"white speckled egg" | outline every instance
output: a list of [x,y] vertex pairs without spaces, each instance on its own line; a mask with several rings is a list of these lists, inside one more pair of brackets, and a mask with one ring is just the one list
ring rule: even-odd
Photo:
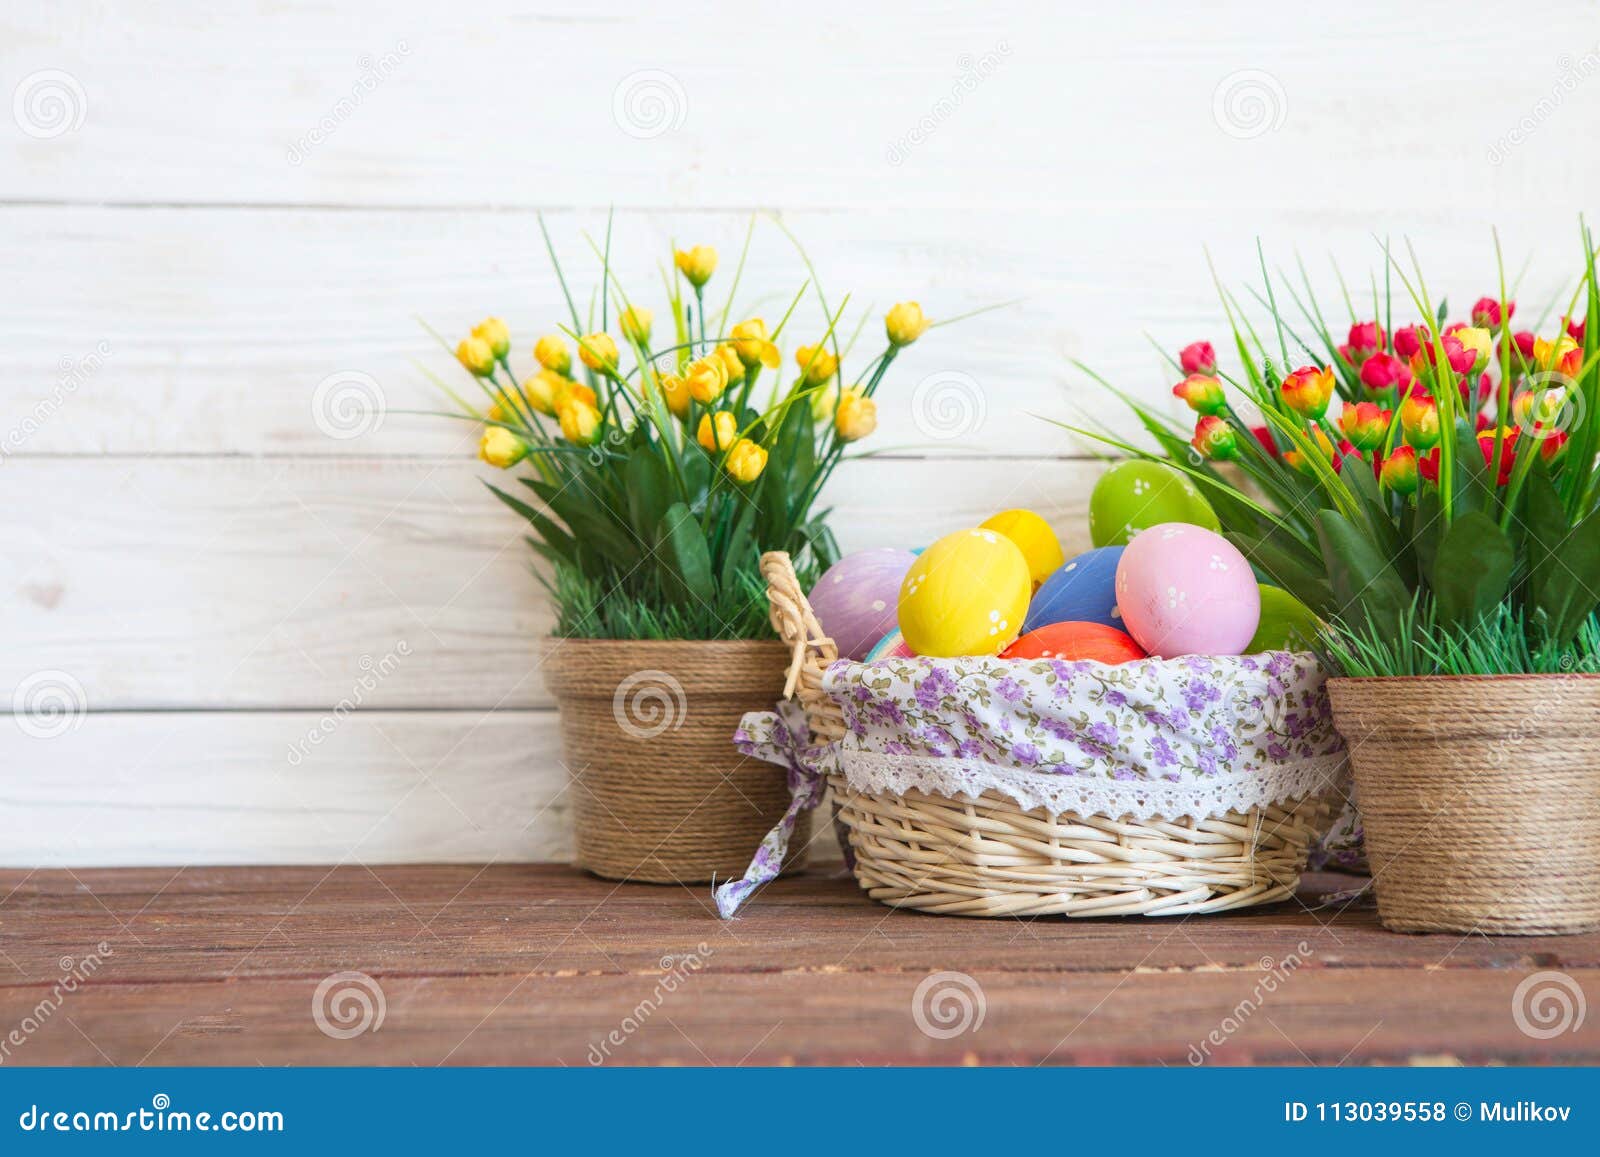
[[899,594],[899,626],[905,641],[917,655],[943,657],[997,654],[1019,635],[1032,591],[1030,568],[1022,551],[1010,539],[991,529],[975,528],[956,532],[939,540],[919,555],[906,575]]
[[808,596],[813,610],[826,633],[834,639],[841,658],[862,660],[877,641],[896,627],[896,606],[902,582],[915,557],[909,551],[885,548],[861,551],[842,558],[824,573]]
[[1190,654],[1228,655],[1242,653],[1253,636],[1260,618],[1260,591],[1247,560],[1230,542],[1210,530],[1184,523],[1164,523],[1144,529],[1126,546],[1116,572],[1117,604],[1127,631],[1152,657],[1167,658]]

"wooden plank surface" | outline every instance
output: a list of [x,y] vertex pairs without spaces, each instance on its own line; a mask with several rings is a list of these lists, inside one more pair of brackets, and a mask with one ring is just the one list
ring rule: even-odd
[[[406,412],[446,408],[418,363],[470,394],[471,382],[417,322],[421,317],[453,341],[487,313],[501,314],[514,329],[514,366],[529,373],[534,338],[570,321],[531,211],[0,207],[1,267],[13,273],[0,281],[0,447],[7,454],[290,454],[332,457],[458,454],[471,433],[456,423]],[[1430,292],[1462,309],[1496,286],[1491,226],[1499,226],[1512,278],[1531,259],[1517,293],[1529,319],[1572,291],[1581,257],[1575,210],[1461,208],[1377,215],[1231,205],[1151,209],[1118,202],[1063,213],[1055,207],[964,209],[958,223],[940,210],[784,211],[783,221],[804,243],[834,310],[851,295],[844,333],[871,314],[847,371],[882,349],[881,313],[895,300],[918,298],[936,320],[1010,301],[1015,305],[929,333],[896,361],[879,392],[880,428],[869,445],[943,456],[1084,455],[1086,448],[1041,417],[1078,421],[1085,413],[1132,434],[1125,412],[1068,359],[1081,359],[1133,396],[1177,414],[1183,409],[1168,393],[1174,377],[1146,336],[1169,352],[1204,337],[1226,353],[1225,322],[1204,252],[1253,316],[1262,314],[1244,286],[1259,285],[1258,238],[1273,266],[1292,270],[1299,251],[1334,328],[1350,321],[1329,258],[1339,261],[1363,317],[1373,315],[1369,271],[1384,276],[1378,232],[1410,239],[1425,264]],[[719,315],[751,214],[736,210],[688,213],[636,211],[618,215],[611,248],[618,278],[665,325],[658,266],[673,239],[717,244],[728,267],[707,289]],[[759,222],[732,321],[751,313],[776,321],[808,274],[790,242],[768,221]],[[551,212],[546,219],[575,293],[585,309],[601,267],[586,239],[605,236],[605,208]],[[822,331],[821,308],[809,294],[786,331],[786,356]],[[1415,316],[1396,281],[1395,325]]]
[[[531,6],[504,0],[475,7],[471,21],[418,0],[367,10],[285,5],[228,13],[187,0],[151,10],[36,4],[7,14],[0,69],[10,84],[44,69],[68,73],[66,132],[1,136],[8,196],[73,201],[300,203],[383,205],[750,205],[779,201],[788,207],[1047,205],[1069,211],[1084,203],[1291,205],[1385,213],[1398,206],[1548,205],[1570,213],[1569,193],[1594,185],[1597,159],[1573,144],[1600,105],[1580,70],[1596,39],[1586,0],[1529,0],[1513,20],[1469,19],[1449,0],[1394,5],[1372,0],[1301,10],[1256,0],[1210,4],[1201,22],[1181,3],[1120,7],[1009,0],[984,6],[824,3],[740,12],[707,0],[616,15],[573,0]],[[1521,143],[1490,165],[1491,149],[1555,93]],[[707,45],[726,41],[737,22],[737,52],[707,52]]]
[[[734,923],[714,920],[704,890],[614,884],[557,866],[374,867],[0,872],[0,1024],[24,1021],[62,977],[89,971],[6,1057],[19,1064],[980,1063],[1597,1063],[1600,1026],[1591,1015],[1571,1031],[1543,1037],[1519,984],[1542,972],[1590,994],[1600,991],[1600,935],[1554,938],[1418,937],[1384,933],[1368,908],[1312,909],[1310,894],[1339,878],[1311,879],[1301,901],[1234,916],[1176,920],[974,921],[898,912],[868,903],[849,880],[814,874],[774,884]],[[366,1031],[339,1036],[359,1024],[357,989],[372,1009]],[[337,991],[352,1021],[337,1018]]]
[[[0,619],[7,627],[7,645],[0,653],[0,687],[17,687],[40,672],[59,672],[77,683],[89,711],[200,708],[327,709],[354,696],[362,708],[535,708],[551,704],[538,669],[552,621],[523,539],[527,527],[483,490],[479,478],[494,472],[469,460],[168,459],[80,460],[38,458],[9,463],[12,482],[51,501],[7,504],[0,516]],[[1075,547],[1087,547],[1086,503],[1098,465],[1079,461],[1030,461],[998,470],[921,460],[865,460],[842,466],[832,492],[842,546],[917,546],[1014,505],[1035,508]]]

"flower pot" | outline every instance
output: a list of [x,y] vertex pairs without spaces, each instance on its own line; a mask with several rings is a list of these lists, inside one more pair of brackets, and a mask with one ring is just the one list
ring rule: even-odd
[[[778,641],[629,641],[552,639],[543,666],[558,704],[575,821],[575,864],[610,880],[695,884],[741,876],[762,839],[784,814],[790,799],[784,770],[740,755],[731,742],[744,711],[770,708],[782,696],[787,650]],[[796,834],[785,872],[801,867],[809,837],[808,815]]]
[[1392,930],[1538,934],[1572,933],[1600,927],[1600,676],[1576,675],[1332,678],[1328,684],[1336,725],[1349,749],[1381,921]]

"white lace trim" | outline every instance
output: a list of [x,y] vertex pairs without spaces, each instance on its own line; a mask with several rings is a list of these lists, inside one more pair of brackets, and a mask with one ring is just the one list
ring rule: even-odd
[[838,752],[842,772],[851,787],[863,792],[903,794],[914,789],[926,794],[974,800],[990,789],[1004,795],[1026,810],[1042,808],[1055,817],[1067,812],[1118,819],[1195,819],[1279,803],[1343,785],[1349,773],[1345,753],[1277,763],[1271,769],[1181,783],[1085,778],[1006,767],[973,760],[890,754],[844,748]]

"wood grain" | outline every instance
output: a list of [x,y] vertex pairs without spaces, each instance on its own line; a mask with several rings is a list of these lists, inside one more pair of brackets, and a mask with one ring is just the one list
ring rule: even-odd
[[[716,922],[698,890],[609,884],[554,866],[343,868],[0,873],[0,1024],[21,1019],[68,967],[95,955],[94,976],[7,1060],[14,1064],[228,1064],[951,1063],[1031,1064],[1356,1063],[1424,1061],[1591,1064],[1600,1059],[1600,1029],[1591,1018],[1576,1031],[1543,1041],[1519,1032],[1511,1007],[1516,986],[1533,971],[1560,969],[1591,993],[1600,981],[1600,937],[1502,940],[1384,934],[1368,910],[1312,912],[1294,903],[1238,916],[1171,921],[969,921],[898,912],[870,904],[848,883],[809,876],[774,884],[735,923]],[[339,1041],[319,1032],[310,1010],[318,985],[334,972],[364,972],[383,999],[380,1029]],[[920,1031],[914,1011],[918,986],[934,972],[954,972],[984,1008],[980,1026],[941,1039]]]
[[[418,323],[422,318],[453,340],[487,313],[503,315],[514,329],[514,366],[529,373],[534,338],[570,321],[531,212],[1,207],[0,350],[0,447],[6,455],[288,454],[332,457],[471,454],[474,434],[462,424],[408,412],[449,408],[423,367],[471,395],[472,383]],[[1414,242],[1434,295],[1463,308],[1496,286],[1491,226],[1500,227],[1511,275],[1532,259],[1518,292],[1531,324],[1558,297],[1563,307],[1580,268],[1575,206],[1563,212],[1517,207],[1358,214],[1218,206],[1161,210],[1122,203],[1075,209],[864,210],[850,213],[785,211],[783,220],[807,246],[833,310],[850,294],[844,336],[869,317],[847,375],[883,348],[881,315],[894,300],[917,298],[936,320],[1011,301],[1016,304],[927,334],[899,358],[879,391],[880,427],[869,447],[936,456],[1086,455],[1092,448],[1042,418],[1135,431],[1124,407],[1069,362],[1079,358],[1120,388],[1167,413],[1186,414],[1168,392],[1175,376],[1147,339],[1168,350],[1208,337],[1235,364],[1204,252],[1260,325],[1266,322],[1246,286],[1259,286],[1258,237],[1272,265],[1290,270],[1301,251],[1330,324],[1338,331],[1350,321],[1329,258],[1339,261],[1363,316],[1374,314],[1369,272],[1383,275],[1379,230]],[[667,325],[657,269],[673,238],[718,244],[727,267],[708,288],[719,317],[750,214],[639,212],[619,215],[611,247],[618,278]],[[751,313],[776,321],[806,279],[804,264],[775,225],[759,224],[731,322]],[[601,265],[583,237],[604,238],[604,209],[549,213],[548,224],[584,312]],[[825,329],[817,299],[808,295],[785,332],[788,355]],[[1395,325],[1417,315],[1396,279]],[[1297,334],[1315,342],[1292,303],[1284,302]],[[1309,359],[1289,335],[1286,349],[1295,362]]]
[[[542,590],[531,574],[523,524],[483,490],[479,480],[489,469],[469,460],[202,459],[74,460],[42,458],[11,463],[12,482],[51,501],[8,504],[0,515],[0,613],[9,643],[0,657],[0,687],[13,688],[40,672],[59,672],[76,681],[90,710],[208,708],[328,708],[351,698],[362,708],[527,708],[551,704],[538,672],[551,622]],[[1011,506],[1029,506],[1053,521],[1069,544],[1087,546],[1085,504],[1096,466],[1082,461],[1024,461],[997,470],[978,463],[863,460],[841,468],[832,492],[843,547],[918,546]]]
[[[81,125],[49,140],[14,132],[3,137],[7,196],[34,200],[414,205],[669,205],[813,208],[1040,206],[1069,213],[1086,204],[1294,207],[1386,215],[1397,209],[1543,205],[1571,213],[1571,194],[1594,186],[1599,161],[1573,144],[1600,107],[1600,88],[1578,83],[1496,167],[1489,151],[1595,47],[1592,8],[1581,0],[1541,0],[1519,7],[1516,20],[1463,19],[1460,5],[1434,0],[1399,6],[1368,0],[1296,13],[1290,24],[1275,5],[1247,0],[1209,6],[1201,22],[1181,3],[1123,8],[1013,0],[971,8],[827,1],[799,10],[739,11],[705,0],[617,16],[568,0],[531,7],[505,0],[476,7],[470,21],[417,0],[388,5],[380,12],[285,6],[225,17],[195,0],[152,12],[39,5],[7,15],[0,74],[16,79],[47,68],[70,72],[83,94]],[[1264,113],[1218,95],[1227,77],[1268,72]],[[738,52],[708,51],[735,34]]]

